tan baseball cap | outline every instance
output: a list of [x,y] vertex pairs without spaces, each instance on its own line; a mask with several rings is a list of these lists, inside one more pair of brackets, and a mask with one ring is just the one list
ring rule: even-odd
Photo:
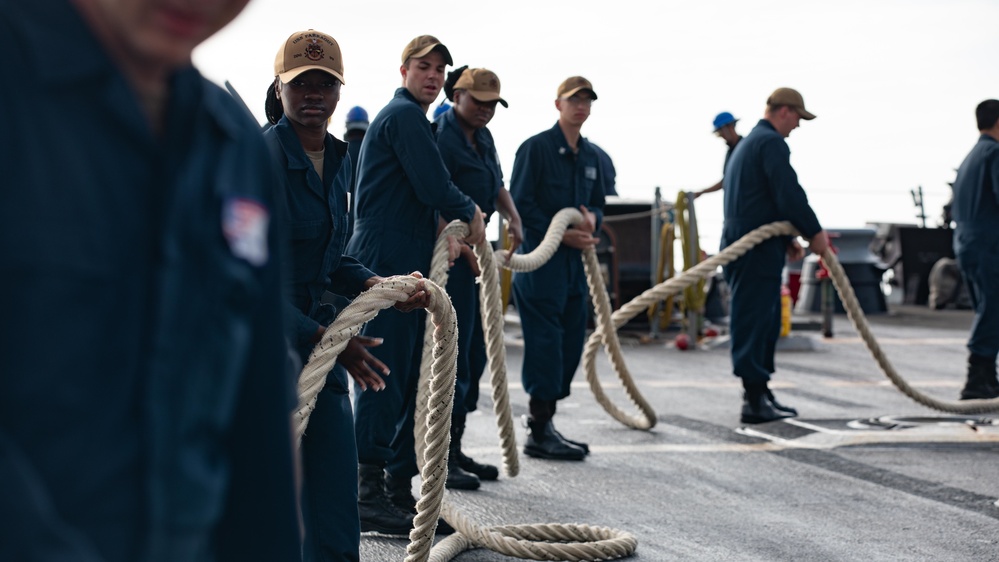
[[585,90],[589,92],[593,100],[597,100],[597,95],[593,89],[592,85],[586,78],[579,76],[573,76],[562,82],[558,88],[557,94],[557,98],[568,98],[580,91]]
[[341,52],[337,42],[329,35],[313,30],[295,32],[283,44],[276,55],[274,73],[283,83],[287,83],[302,73],[312,70],[320,70],[330,74],[345,84],[343,76],[343,62]]
[[474,99],[485,102],[492,101],[497,101],[505,107],[508,107],[507,102],[500,97],[500,82],[497,75],[493,72],[489,70],[481,68],[476,68],[463,71],[453,88],[455,90],[466,90]]
[[422,58],[434,50],[438,50],[444,56],[445,62],[449,65],[453,65],[453,60],[447,48],[436,38],[430,35],[422,35],[413,39],[407,44],[402,53],[402,63],[405,64],[409,58]]
[[805,109],[803,98],[799,92],[790,88],[778,88],[769,96],[766,102],[768,106],[773,106],[786,105],[792,107],[799,115],[802,119],[809,120],[814,119],[816,116]]

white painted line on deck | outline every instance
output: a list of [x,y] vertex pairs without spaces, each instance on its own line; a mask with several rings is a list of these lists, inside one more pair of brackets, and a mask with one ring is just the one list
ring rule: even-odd
[[[967,338],[904,338],[876,337],[877,342],[882,345],[906,346],[919,345],[943,345],[952,346],[957,345],[964,346],[967,342]],[[846,344],[850,345],[859,344],[864,344],[864,340],[859,337],[847,337],[845,338],[839,338],[823,339],[822,342],[826,344]]]

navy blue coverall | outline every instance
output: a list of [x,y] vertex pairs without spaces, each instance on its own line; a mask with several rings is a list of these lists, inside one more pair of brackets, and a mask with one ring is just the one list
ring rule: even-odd
[[[555,401],[567,397],[583,348],[587,315],[587,284],[580,251],[561,244],[550,261],[533,272],[514,274],[513,293],[520,316],[525,344],[522,378],[524,389],[535,400]],[[577,154],[570,148],[558,123],[553,127],[526,140],[517,150],[512,173],[510,191],[524,225],[524,240],[519,252],[527,254],[538,247],[554,215],[563,208],[585,206],[596,215],[597,227],[602,219],[605,189],[599,170],[597,153],[585,138],[580,137]]]
[[[822,229],[790,164],[790,150],[783,138],[767,120],[760,120],[754,129],[733,150],[723,177],[724,199],[724,223],[720,249],[725,248],[756,228],[775,221],[789,220],[805,238],[812,238]],[[764,241],[724,268],[724,276],[731,289],[730,336],[733,372],[749,384],[765,384],[774,370],[774,353],[780,329],[780,286],[789,237],[775,237]]]
[[616,185],[616,170],[612,160],[605,150],[594,143],[589,143],[598,153],[600,173],[602,175],[605,188],[605,196],[617,196]]
[[723,164],[723,176],[724,178],[725,171],[735,149],[738,144],[743,138],[742,136],[738,136],[735,144],[727,148],[726,155]]
[[953,202],[952,211],[956,226],[953,245],[956,257],[976,312],[967,346],[971,353],[994,361],[999,353],[999,227],[999,142],[984,133],[960,166],[953,187]]
[[[477,204],[488,219],[495,210],[495,203],[503,184],[503,176],[492,135],[486,127],[474,130],[475,147],[470,143],[457,121],[454,110],[445,112],[436,119],[438,146],[443,160],[451,174],[451,181]],[[478,385],[487,362],[480,311],[479,288],[471,266],[464,257],[459,257],[450,271],[446,289],[455,309],[458,325],[458,352],[454,409],[452,419],[463,424],[467,412],[476,411],[479,392]]]
[[[281,170],[278,193],[284,198],[283,213],[289,240],[287,277],[289,301],[285,309],[290,339],[298,352],[303,365],[307,364],[319,326],[328,326],[336,316],[334,306],[320,302],[326,290],[351,298],[364,290],[366,281],[376,275],[344,252],[349,232],[347,201],[351,170],[346,144],[327,133],[324,143],[323,179],[319,176],[304,150],[288,118],[284,116],[263,134],[277,169]],[[357,467],[353,417],[346,370],[338,365],[328,374],[326,383],[319,395],[302,443],[304,472],[303,509],[306,531],[304,561],[357,561],[359,556],[359,525],[357,501]]]
[[[406,88],[399,88],[390,102],[372,121],[362,143],[356,189],[355,228],[346,252],[382,275],[400,275],[418,271],[428,274],[436,239],[438,215],[449,221],[457,219],[470,223],[474,215],[475,203],[450,182],[450,175],[441,158],[431,125],[420,105]],[[425,311],[406,313],[391,308],[383,311],[365,326],[363,334],[384,338],[384,344],[371,350],[393,373],[385,379],[386,388],[379,392],[355,392],[355,427],[359,463],[384,466],[395,479],[402,481],[417,474],[413,428],[415,401],[423,342]]]
[[[232,98],[189,66],[172,76],[163,131],[154,135],[136,93],[68,1],[0,2],[0,72],[32,87],[0,89],[0,104],[6,109],[0,165],[0,397],[0,561],[147,562],[265,560],[283,561],[300,559],[289,423],[291,391],[285,365],[287,354],[283,332],[279,234],[274,214],[273,173],[259,130]],[[53,38],[70,49],[53,61]]]

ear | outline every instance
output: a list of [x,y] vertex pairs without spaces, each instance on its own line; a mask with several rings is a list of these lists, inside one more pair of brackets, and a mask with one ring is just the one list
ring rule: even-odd
[[404,64],[400,66],[400,71],[403,81],[405,81],[408,74],[408,68],[406,64]]
[[555,101],[555,106],[557,110],[561,111],[561,108],[562,102],[561,98],[557,98]]
[[281,100],[282,83],[281,83],[279,78],[275,78],[274,84],[271,86],[274,88],[275,94],[276,99]]

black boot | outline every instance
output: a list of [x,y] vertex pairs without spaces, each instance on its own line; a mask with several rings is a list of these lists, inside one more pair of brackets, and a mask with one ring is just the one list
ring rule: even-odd
[[999,397],[999,381],[997,381],[997,374],[995,362],[992,358],[971,354],[968,360],[967,382],[960,395],[962,400],[977,399],[990,399]]
[[777,409],[768,397],[770,392],[765,383],[761,384],[745,384],[744,401],[741,412],[740,423],[753,424],[764,423],[796,416],[796,410],[793,414],[787,410],[793,410],[793,408],[784,407]]
[[388,499],[398,509],[414,515],[417,513],[416,505],[417,501],[412,492],[412,479],[405,480],[394,478],[391,474],[385,473],[385,487]]
[[[456,460],[458,465],[463,471],[473,474],[480,480],[488,480],[493,481],[498,479],[499,472],[497,467],[491,465],[478,463],[470,457],[464,455],[461,449],[461,442],[465,428],[463,419],[459,427],[453,420],[451,442],[452,448],[449,459]],[[449,465],[449,478],[451,469]]]
[[457,453],[459,466],[464,470],[477,476],[482,481],[494,481],[498,479],[499,471],[497,467],[493,465],[479,463],[470,457],[466,456],[459,450]]
[[449,489],[470,490],[477,490],[480,486],[480,480],[475,474],[465,471],[461,466],[459,461],[460,449],[460,442],[452,438],[449,449],[449,454],[447,468],[448,471],[445,483],[445,487]]
[[558,437],[550,419],[542,421],[540,420],[528,419],[528,436],[523,450],[526,455],[537,458],[556,460],[583,460],[586,453],[579,447],[570,444]]
[[[412,528],[412,522],[413,518],[417,513],[416,503],[418,502],[412,493],[412,479],[401,479],[393,478],[391,474],[385,474],[385,487],[388,499],[395,508],[409,514],[410,518],[410,528]],[[447,535],[452,534],[456,531],[443,519],[438,519],[438,523],[435,534],[442,535]],[[408,536],[409,529],[405,532]]]
[[768,388],[766,393],[767,399],[774,409],[788,414],[793,417],[799,415],[796,409],[792,407],[786,406],[777,401],[771,391]]
[[[584,442],[568,439],[557,430],[553,424],[553,430],[556,436],[564,442],[568,444],[582,449],[586,455],[590,455],[590,450],[588,444]],[[550,401],[550,410],[553,417],[556,412],[557,406],[557,401]]]
[[358,482],[358,503],[361,532],[377,532],[383,534],[408,536],[413,524],[413,517],[410,513],[400,510],[389,498],[386,493],[384,471],[380,466],[367,464],[360,464]]

